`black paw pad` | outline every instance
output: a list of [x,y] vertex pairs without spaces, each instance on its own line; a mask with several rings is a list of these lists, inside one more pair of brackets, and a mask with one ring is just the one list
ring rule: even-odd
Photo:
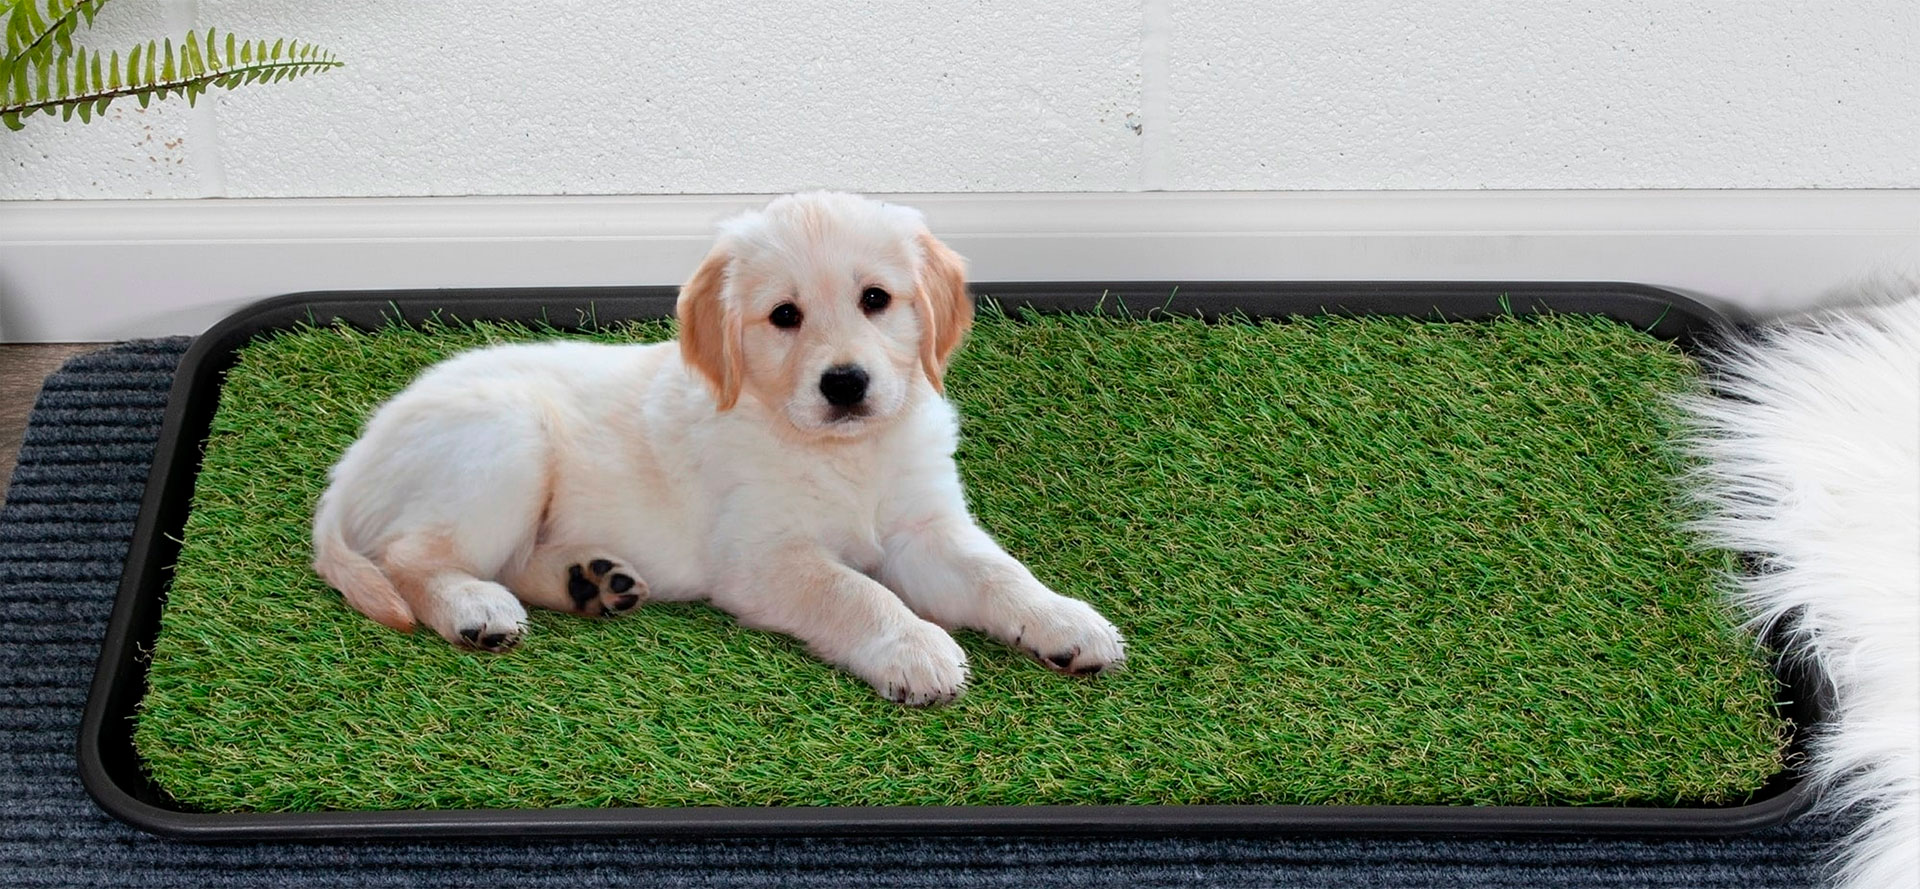
[[472,650],[500,653],[511,649],[520,639],[519,631],[499,632],[485,632],[482,626],[462,628],[458,632],[459,640],[456,644],[460,647]]
[[574,565],[569,567],[568,592],[577,607],[583,607],[589,602],[598,597],[599,593],[598,587],[593,581],[586,578],[581,565]]
[[577,612],[588,615],[611,616],[629,611],[638,606],[645,598],[645,585],[622,563],[609,558],[594,558],[584,562],[571,565],[568,569],[567,590]]
[[1070,665],[1074,658],[1076,653],[1072,651],[1050,655],[1045,658],[1049,663],[1056,667],[1064,669]]

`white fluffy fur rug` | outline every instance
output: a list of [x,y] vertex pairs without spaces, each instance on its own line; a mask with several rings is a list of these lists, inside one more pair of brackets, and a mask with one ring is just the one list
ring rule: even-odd
[[1720,545],[1765,556],[1762,571],[1740,580],[1735,594],[1758,626],[1784,621],[1791,627],[1792,654],[1811,660],[1832,685],[1836,702],[1811,744],[1810,778],[1822,791],[1822,809],[1863,814],[1859,828],[1840,851],[1835,883],[1848,889],[1920,886],[1920,294],[1899,302],[1838,311],[1769,327],[1753,340],[1732,345],[1710,362],[1722,397],[1688,399],[1686,406],[1696,424],[1693,445],[1706,463],[1692,487],[1708,508],[1701,527]]

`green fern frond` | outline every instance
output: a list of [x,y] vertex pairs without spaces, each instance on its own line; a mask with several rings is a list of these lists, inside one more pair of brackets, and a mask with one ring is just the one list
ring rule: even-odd
[[330,52],[287,39],[244,41],[227,32],[223,54],[217,29],[188,33],[176,46],[171,38],[134,45],[123,58],[116,49],[102,62],[102,53],[72,44],[72,32],[82,23],[90,24],[104,0],[4,0],[8,17],[4,26],[8,52],[0,72],[0,119],[9,129],[20,130],[26,116],[59,113],[63,120],[78,114],[85,123],[104,111],[117,98],[134,95],[144,108],[154,99],[183,95],[191,105],[210,88],[234,89],[246,83],[275,82],[343,66]]
[[56,51],[69,52],[73,49],[71,38],[74,31],[83,21],[90,26],[98,9],[107,0],[9,0],[6,28],[6,64],[13,65],[26,61],[44,63]]

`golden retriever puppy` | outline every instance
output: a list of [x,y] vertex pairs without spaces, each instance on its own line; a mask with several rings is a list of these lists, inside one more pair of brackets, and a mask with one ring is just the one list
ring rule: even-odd
[[607,345],[566,342],[499,346],[465,353],[432,367],[377,411],[331,473],[314,522],[315,568],[355,609],[396,630],[423,623],[457,646],[503,652],[523,638],[527,605],[599,617],[627,613],[646,600],[709,600],[747,626],[790,634],[895,702],[923,705],[949,701],[966,685],[966,657],[947,631],[969,627],[1021,648],[1060,672],[1091,675],[1116,667],[1125,656],[1120,633],[1088,604],[1052,592],[978,526],[967,509],[954,461],[958,416],[942,394],[942,373],[973,319],[962,260],[929,233],[918,211],[843,193],[789,195],[722,224],[716,244],[677,297],[678,344]]

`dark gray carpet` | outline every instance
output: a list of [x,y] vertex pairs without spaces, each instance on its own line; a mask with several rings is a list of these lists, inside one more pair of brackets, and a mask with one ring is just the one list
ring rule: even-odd
[[1834,824],[1810,819],[1759,834],[1721,840],[1523,840],[1364,838],[1190,839],[1000,839],[708,841],[620,840],[414,844],[282,844],[203,847],[158,839],[122,825],[96,809],[76,778],[73,751],[80,712],[121,569],[171,376],[186,341],[136,342],[76,358],[50,379],[37,404],[0,521],[0,864],[0,884],[8,887],[115,885],[163,887],[406,885],[669,886],[1094,886],[1442,886],[1483,888],[1540,886],[1785,887],[1815,885],[1822,845],[1836,834]]

